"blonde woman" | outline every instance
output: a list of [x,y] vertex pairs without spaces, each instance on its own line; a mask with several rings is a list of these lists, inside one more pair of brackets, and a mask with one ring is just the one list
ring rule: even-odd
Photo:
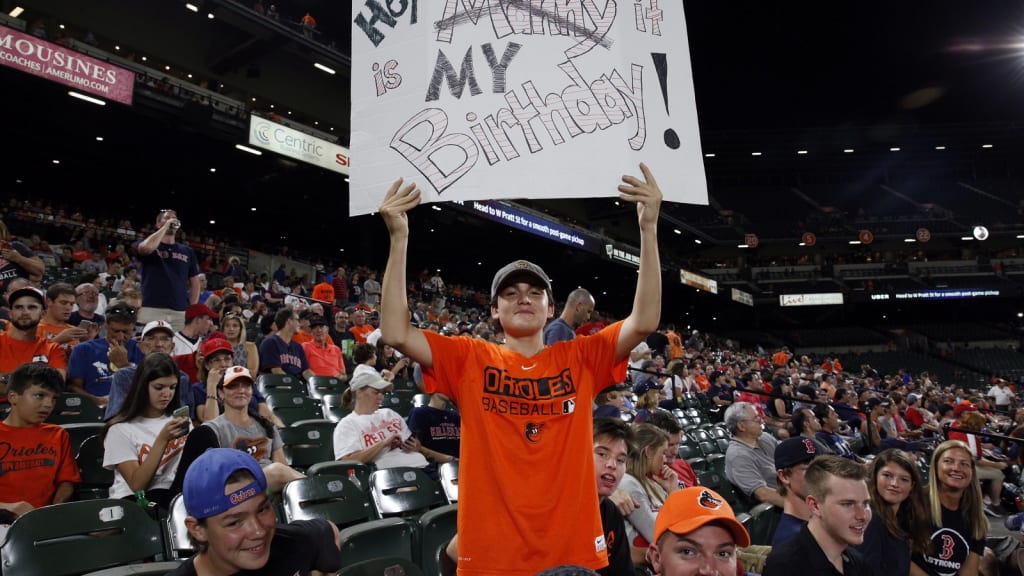
[[931,522],[931,550],[926,554],[915,554],[910,569],[911,576],[945,575],[978,576],[989,524],[984,511],[982,493],[976,471],[973,453],[966,444],[958,440],[948,440],[938,446],[932,456],[928,482]]
[[259,366],[259,353],[255,344],[247,341],[244,320],[240,315],[232,313],[224,315],[221,320],[221,328],[226,340],[231,344],[233,351],[233,365],[246,367],[251,374],[257,374]]
[[679,488],[677,474],[665,464],[665,455],[669,447],[669,437],[668,433],[650,424],[638,424],[633,427],[633,443],[630,449],[625,473],[619,487],[631,496],[638,505],[626,518],[626,532],[631,544],[633,562],[638,565],[647,564],[646,553],[650,545],[654,540],[655,520],[668,495]]

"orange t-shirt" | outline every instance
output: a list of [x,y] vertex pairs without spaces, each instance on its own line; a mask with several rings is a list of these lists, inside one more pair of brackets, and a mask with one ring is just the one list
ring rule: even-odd
[[607,566],[607,546],[603,534],[594,473],[592,400],[600,390],[625,378],[626,358],[615,361],[615,349],[622,323],[618,322],[592,336],[556,343],[530,358],[484,340],[424,332],[433,354],[433,367],[423,370],[425,391],[446,393],[460,408],[462,423],[460,474],[460,513],[458,519],[459,575],[532,575],[551,566],[570,564],[596,569]]
[[23,363],[35,361],[45,362],[54,368],[66,370],[67,365],[65,356],[59,345],[42,338],[32,341],[22,341],[13,339],[9,333],[0,334],[0,374],[10,373]]
[[327,282],[323,282],[314,286],[311,295],[313,299],[333,304],[335,300],[335,292],[333,286]]
[[292,341],[302,344],[313,341],[313,336],[310,334],[306,334],[302,332],[296,332],[292,337]]
[[0,493],[5,501],[14,502],[24,500],[36,508],[52,504],[57,486],[63,482],[80,483],[80,472],[70,447],[69,435],[65,429],[57,425],[44,423],[37,426],[25,427],[12,427],[0,421],[0,437],[7,446],[0,462]]
[[[51,324],[41,320],[37,327],[36,333],[37,337],[51,340],[65,330],[73,327],[68,324]],[[70,358],[70,352],[72,347],[80,343],[80,340],[75,339],[64,345],[59,345],[66,358]]]
[[365,343],[368,335],[376,329],[371,324],[364,324],[360,326],[354,325],[349,328],[349,332],[353,334],[355,340],[360,343]]

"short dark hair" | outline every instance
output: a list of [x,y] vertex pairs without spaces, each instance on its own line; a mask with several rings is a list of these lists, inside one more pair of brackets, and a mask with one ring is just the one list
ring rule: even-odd
[[358,343],[353,347],[352,356],[353,361],[357,364],[361,364],[367,361],[377,353],[377,349],[374,345],[366,343]]
[[595,440],[601,436],[608,436],[614,439],[619,439],[625,441],[627,445],[627,451],[632,439],[632,432],[628,424],[619,418],[598,418],[594,419],[594,429],[593,436]]
[[292,317],[294,313],[290,307],[283,307],[277,311],[274,317],[274,322],[278,330],[282,330],[287,323]]
[[64,389],[64,379],[58,370],[43,362],[29,362],[19,365],[10,375],[6,391],[21,394],[32,386],[37,385],[58,394],[62,393]]
[[77,296],[75,289],[72,285],[68,283],[59,282],[50,285],[46,293],[46,298],[51,301],[54,301],[61,296],[68,295],[75,297]]
[[664,411],[658,410],[650,412],[646,422],[659,428],[672,435],[682,432],[682,428],[674,416]]

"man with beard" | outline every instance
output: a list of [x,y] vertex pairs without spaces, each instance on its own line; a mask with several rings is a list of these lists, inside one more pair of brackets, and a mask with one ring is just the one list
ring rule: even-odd
[[[87,329],[93,326],[98,326],[102,329],[105,323],[105,317],[97,311],[99,307],[99,298],[100,294],[95,285],[90,282],[84,282],[75,287],[77,309],[70,316],[68,320],[69,324]],[[88,324],[83,326],[83,321],[88,321]]]
[[45,303],[45,296],[41,291],[31,286],[12,291],[8,299],[11,317],[8,331],[0,335],[0,400],[5,400],[7,381],[8,375],[25,362],[43,362],[58,370],[64,377],[67,363],[59,345],[45,339],[37,337],[36,330],[42,316]]

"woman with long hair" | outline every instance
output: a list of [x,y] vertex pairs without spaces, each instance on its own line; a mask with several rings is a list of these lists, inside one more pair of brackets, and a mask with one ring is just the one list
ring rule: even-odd
[[233,362],[235,366],[242,366],[247,368],[251,374],[257,374],[259,366],[259,353],[255,344],[247,341],[245,325],[242,316],[232,313],[221,316],[221,329],[227,341],[233,346]]
[[978,576],[988,527],[979,480],[976,474],[973,453],[966,444],[958,440],[948,440],[939,445],[933,453],[929,473],[929,491],[931,530],[931,544],[928,553],[914,554],[910,572],[914,576],[953,574],[960,576]]
[[658,513],[669,494],[679,488],[677,474],[666,465],[665,452],[676,447],[670,447],[668,433],[650,424],[636,424],[633,428],[633,442],[630,448],[625,473],[619,487],[629,494],[638,505],[626,518],[626,532],[630,542],[634,564],[638,565],[647,564],[646,553],[653,540],[655,521]]
[[793,401],[793,386],[790,378],[784,378],[775,386],[774,386],[766,403],[766,412],[771,418],[788,423],[793,417],[794,402]]
[[879,454],[870,464],[868,481],[871,500],[872,517],[864,535],[864,543],[856,547],[878,576],[905,575],[910,573],[911,553],[923,554],[928,552],[930,544],[930,517],[926,492],[917,466],[912,455],[899,449],[887,449]]
[[128,395],[120,410],[106,425],[102,433],[104,448],[103,467],[114,470],[114,481],[109,492],[110,498],[134,498],[139,491],[144,492],[147,500],[167,509],[173,494],[169,491],[189,429],[189,415],[174,416],[174,411],[180,407],[180,396],[177,390],[180,377],[179,369],[170,356],[162,353],[151,353],[145,357],[136,370]]
[[396,354],[396,350],[391,346],[378,339],[376,346],[376,363],[375,367],[382,375],[386,380],[403,382],[410,379],[410,372],[408,369],[411,362],[408,357]]

